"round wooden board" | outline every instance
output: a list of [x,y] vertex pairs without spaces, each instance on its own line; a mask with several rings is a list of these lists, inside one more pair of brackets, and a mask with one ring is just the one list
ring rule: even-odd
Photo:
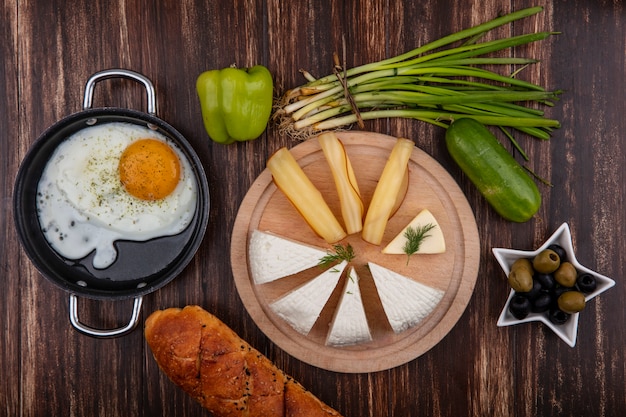
[[[351,263],[360,278],[361,291],[373,340],[368,343],[347,347],[330,347],[325,345],[326,336],[344,284],[343,276],[310,333],[305,336],[297,332],[269,309],[270,302],[322,272],[316,268],[266,284],[256,285],[249,275],[247,250],[249,236],[253,230],[269,231],[281,236],[328,250],[333,248],[316,235],[273,182],[271,174],[266,168],[252,185],[241,204],[234,226],[231,244],[232,269],[237,290],[247,310],[260,329],[277,345],[291,355],[309,364],[331,371],[353,373],[380,371],[401,365],[420,356],[436,344],[451,330],[463,313],[472,295],[479,267],[479,237],[474,215],[464,195],[454,180],[444,168],[426,153],[415,147],[409,162],[409,187],[401,206],[389,220],[381,247],[363,241],[358,234],[351,235],[339,243],[353,245],[356,257]],[[432,313],[416,326],[396,335],[388,323],[367,265],[368,260],[444,292],[443,298]],[[336,135],[342,140],[352,164],[364,202],[368,204],[396,139],[390,136],[369,132],[340,132]],[[434,255],[413,255],[408,262],[406,255],[387,255],[381,253],[381,248],[401,231],[418,212],[425,208],[431,211],[439,223],[446,241],[446,253]],[[290,149],[307,175],[321,192],[332,210],[342,223],[338,197],[332,176],[318,142],[314,137]]]

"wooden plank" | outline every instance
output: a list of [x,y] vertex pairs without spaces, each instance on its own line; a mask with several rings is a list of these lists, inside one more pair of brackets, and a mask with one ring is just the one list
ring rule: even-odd
[[3,237],[0,241],[0,275],[2,279],[2,291],[0,297],[0,325],[2,329],[0,336],[0,373],[4,380],[0,385],[0,402],[3,412],[9,415],[18,415],[20,407],[20,336],[23,330],[23,325],[20,321],[21,295],[21,283],[24,279],[20,267],[20,251],[13,225],[12,195],[13,179],[19,163],[16,139],[19,135],[19,127],[15,118],[19,107],[17,57],[18,29],[16,17],[18,10],[17,2],[8,1],[0,4],[0,12],[4,17],[0,37],[4,40],[0,45],[0,54],[3,58],[0,64],[0,95],[5,98],[0,117],[0,129],[2,133],[0,141],[0,154],[2,158],[0,165],[0,233]]
[[[345,374],[326,371],[296,360],[271,342],[256,326],[237,295],[228,258],[232,230],[240,202],[272,152],[279,147],[296,145],[297,140],[277,134],[274,126],[260,140],[227,147],[210,142],[203,129],[194,88],[195,76],[207,69],[263,63],[271,69],[279,92],[303,83],[300,67],[319,77],[332,71],[332,52],[340,52],[344,34],[350,66],[391,56],[471,24],[535,2],[400,0],[296,2],[269,0],[139,2],[43,1],[19,2],[7,0],[1,3],[2,28],[0,92],[6,99],[0,118],[0,231],[3,235],[0,258],[4,280],[0,306],[0,376],[0,415],[173,415],[201,415],[201,408],[166,379],[148,353],[140,330],[122,339],[96,340],[76,333],[68,323],[67,294],[42,278],[20,249],[13,225],[11,201],[13,181],[22,157],[40,133],[60,119],[81,109],[84,82],[93,72],[110,67],[125,67],[144,73],[157,85],[158,115],[181,131],[199,153],[211,184],[211,223],[197,256],[178,278],[145,299],[142,318],[155,309],[197,303],[213,313],[326,402],[347,416],[556,415],[615,415],[624,410],[626,395],[623,389],[626,334],[622,328],[624,289],[619,280],[624,274],[624,163],[624,69],[626,18],[623,1],[549,1],[542,15],[499,32],[504,35],[535,27],[564,32],[549,40],[513,52],[540,58],[542,62],[523,71],[520,77],[565,90],[561,100],[547,112],[563,124],[548,143],[518,137],[530,157],[527,166],[554,186],[540,186],[544,200],[537,218],[525,224],[511,224],[499,218],[453,163],[442,144],[443,130],[412,120],[367,121],[367,129],[386,134],[415,137],[418,145],[450,171],[465,193],[476,216],[481,240],[479,277],[471,302],[457,325],[439,344],[414,361],[387,371],[367,374]],[[577,345],[570,349],[540,324],[500,328],[494,326],[508,292],[501,271],[490,253],[492,246],[534,249],[564,221],[569,221],[579,262],[617,280],[617,286],[593,301],[581,316]],[[146,103],[140,87],[125,81],[110,81],[97,88],[95,104],[143,109]],[[111,325],[127,320],[130,303],[81,300],[81,316],[89,323]]]

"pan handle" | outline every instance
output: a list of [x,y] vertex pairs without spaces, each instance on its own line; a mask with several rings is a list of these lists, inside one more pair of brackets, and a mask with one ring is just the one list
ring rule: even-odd
[[139,296],[134,299],[132,314],[129,322],[126,326],[114,329],[108,330],[97,329],[81,323],[78,317],[78,308],[77,306],[78,298],[75,294],[70,294],[69,299],[69,314],[70,322],[76,330],[89,336],[100,338],[109,338],[121,336],[134,330],[138,323],[141,309],[143,297]]
[[156,104],[155,89],[151,81],[143,75],[134,71],[123,69],[107,69],[93,74],[88,80],[85,87],[85,92],[83,106],[84,110],[90,109],[92,106],[95,84],[100,81],[113,78],[125,78],[134,80],[144,85],[147,92],[147,113],[151,115],[156,115]]

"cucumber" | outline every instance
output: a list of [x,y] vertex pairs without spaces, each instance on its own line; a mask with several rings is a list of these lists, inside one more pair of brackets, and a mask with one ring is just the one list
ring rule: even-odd
[[541,196],[536,184],[526,171],[500,143],[492,133],[481,123],[469,118],[462,118],[454,121],[448,128],[446,132],[446,144],[448,151],[454,160],[488,202],[503,218],[515,222],[526,222],[537,212],[541,204]]

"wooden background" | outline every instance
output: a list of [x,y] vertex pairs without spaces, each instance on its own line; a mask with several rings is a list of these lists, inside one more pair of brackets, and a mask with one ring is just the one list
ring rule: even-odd
[[[84,84],[92,73],[112,66],[133,69],[147,75],[157,86],[158,115],[183,133],[199,153],[209,179],[212,204],[208,231],[198,254],[181,275],[164,288],[145,298],[141,321],[154,309],[200,303],[326,402],[347,416],[619,416],[626,410],[626,320],[624,276],[626,169],[625,66],[626,12],[620,0],[562,0],[545,2],[545,13],[500,32],[506,34],[534,28],[563,32],[547,41],[514,51],[541,59],[542,63],[523,72],[522,78],[565,91],[562,100],[548,113],[564,125],[548,143],[520,137],[531,158],[528,166],[554,185],[540,187],[545,200],[536,218],[525,224],[506,223],[494,213],[452,162],[443,145],[443,130],[410,120],[384,120],[367,123],[367,130],[411,137],[455,176],[474,208],[481,240],[481,265],[473,298],[457,325],[436,347],[414,361],[390,370],[369,374],[340,374],[314,368],[285,354],[261,333],[244,310],[233,283],[229,258],[230,234],[239,204],[273,150],[296,143],[271,129],[258,141],[225,147],[211,143],[204,132],[194,88],[196,75],[207,69],[263,63],[272,71],[279,91],[303,83],[300,67],[320,76],[331,72],[332,52],[341,50],[341,36],[346,35],[349,67],[388,57],[510,10],[535,5],[532,1],[451,0],[377,1],[180,0],[174,1],[0,0],[0,159],[0,416],[209,416],[159,371],[139,330],[119,339],[99,340],[80,335],[68,323],[68,295],[40,276],[19,247],[12,217],[12,185],[20,162],[35,139],[52,123],[81,109]],[[540,323],[499,329],[495,324],[508,291],[491,249],[495,247],[536,248],[564,221],[570,224],[579,262],[617,280],[617,286],[594,300],[581,316],[577,346],[571,349]],[[96,89],[96,104],[145,109],[142,88],[126,81],[112,81]],[[127,320],[131,302],[79,301],[85,322],[112,327]]]

